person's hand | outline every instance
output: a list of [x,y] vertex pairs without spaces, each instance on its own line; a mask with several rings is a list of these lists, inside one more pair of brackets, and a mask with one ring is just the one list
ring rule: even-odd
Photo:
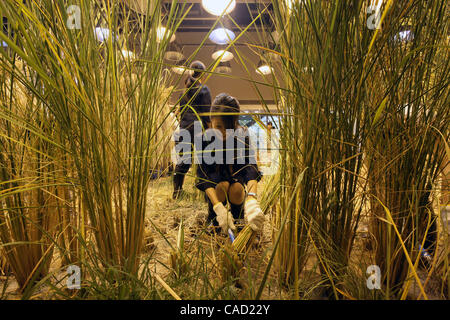
[[225,208],[223,204],[219,202],[219,203],[214,206],[213,209],[217,216],[216,219],[223,233],[226,234],[228,233],[228,229],[231,229],[232,231],[236,231],[236,227],[235,227],[232,214]]
[[265,217],[256,199],[250,199],[245,202],[244,208],[245,216],[245,217],[251,229],[256,232],[262,231],[265,219]]

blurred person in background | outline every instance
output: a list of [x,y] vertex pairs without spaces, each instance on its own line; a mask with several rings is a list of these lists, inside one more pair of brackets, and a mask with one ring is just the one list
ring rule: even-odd
[[[186,91],[181,96],[178,108],[176,109],[175,114],[179,121],[179,128],[187,130],[190,134],[190,141],[180,140],[180,136],[179,132],[175,132],[175,145],[184,144],[192,144],[194,137],[194,126],[196,121],[200,121],[204,130],[210,127],[209,114],[211,106],[211,93],[209,88],[202,83],[202,78],[206,69],[205,65],[200,61],[194,61],[190,66],[191,71],[185,82]],[[184,179],[192,164],[192,153],[189,161],[183,161],[187,158],[182,156],[175,167],[173,179],[174,189],[172,199],[178,199],[182,193]],[[193,147],[189,150],[193,151]]]

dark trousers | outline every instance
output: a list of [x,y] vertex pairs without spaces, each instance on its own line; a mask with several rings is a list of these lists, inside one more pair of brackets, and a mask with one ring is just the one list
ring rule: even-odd
[[[188,172],[192,165],[193,159],[193,153],[194,149],[193,145],[194,141],[194,127],[193,125],[188,128],[181,128],[187,130],[190,134],[191,141],[185,141],[180,138],[176,136],[175,139],[175,146],[184,146],[183,149],[187,149],[189,150],[188,146],[190,145],[190,154],[184,154],[182,153],[178,156],[182,156],[181,157],[175,167],[174,174],[174,191],[178,191],[182,190],[183,185],[185,176]],[[191,161],[185,161],[189,159]]]

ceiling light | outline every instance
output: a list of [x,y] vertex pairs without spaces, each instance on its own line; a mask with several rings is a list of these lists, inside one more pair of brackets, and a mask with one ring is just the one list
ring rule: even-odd
[[218,28],[211,32],[209,39],[213,42],[217,44],[222,45],[228,44],[234,40],[236,36],[235,36],[234,32],[229,29],[225,28]]
[[276,62],[281,61],[280,50],[280,46],[274,43],[270,43],[269,46],[268,50],[266,54],[270,62]]
[[[157,30],[156,37],[156,41],[159,43],[167,39],[170,35],[171,31],[166,28],[167,27],[160,26]],[[177,35],[173,34],[172,35],[169,42],[171,42],[175,41]]]
[[186,72],[187,69],[186,64],[186,60],[183,59],[183,60],[178,61],[175,66],[172,67],[172,71],[178,74],[182,74]]
[[234,57],[233,53],[231,51],[227,50],[227,46],[223,45],[219,45],[217,46],[216,46],[212,55],[212,58],[215,60],[220,60],[220,62],[226,62],[231,61]]
[[285,0],[286,2],[287,8],[288,6],[289,11],[293,11],[292,10],[294,7],[296,2],[301,2],[297,0]]
[[110,35],[110,30],[106,28],[98,27],[96,27],[95,30],[95,37],[99,42],[103,42],[108,40]]
[[285,1],[287,6],[290,12],[292,10],[295,2],[295,0],[287,0]]
[[134,57],[134,52],[124,49],[121,51],[124,58],[127,59],[133,59]]
[[285,0],[286,5],[289,12],[290,12],[295,9],[295,6],[298,2],[300,5],[304,5],[305,4],[305,0]]
[[218,73],[225,74],[231,74],[232,72],[231,63],[229,62],[220,62],[216,69],[214,70]]
[[273,73],[273,69],[272,67],[267,64],[269,63],[262,61],[264,60],[260,60],[257,67],[256,72],[262,75],[268,75]]
[[414,35],[412,31],[410,30],[402,30],[404,31],[400,31],[397,35],[394,36],[394,41],[406,42],[411,41],[414,39]]
[[166,60],[172,61],[176,62],[181,60],[184,59],[184,55],[183,55],[181,46],[179,45],[177,41],[173,41],[175,42],[170,43],[166,51],[164,56]]
[[222,15],[231,13],[234,9],[236,5],[236,1],[234,0],[202,0],[202,4],[204,9],[209,13],[213,15],[220,16]]
[[[104,42],[108,40],[111,34],[111,31],[107,28],[100,27],[96,27],[94,31],[95,34],[95,38],[100,42]],[[119,36],[117,35],[114,37],[117,42],[119,40]]]

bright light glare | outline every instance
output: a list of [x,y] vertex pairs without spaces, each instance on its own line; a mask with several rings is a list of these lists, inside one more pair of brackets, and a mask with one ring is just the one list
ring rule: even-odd
[[177,73],[178,74],[183,74],[185,72],[186,68],[181,66],[179,67],[174,67],[172,68],[173,72]]
[[292,11],[294,4],[296,1],[297,0],[287,0],[285,1],[287,6],[290,12],[291,11]]
[[172,67],[172,71],[176,73],[177,74],[183,74],[183,73],[187,75],[191,75],[194,73],[193,70],[188,69],[188,68],[185,64],[186,62],[184,61],[182,61],[178,63],[178,65]]
[[398,33],[398,35],[394,36],[394,39],[398,41],[409,41],[413,40],[413,32],[412,34],[411,30],[406,30]]
[[305,2],[305,0],[285,0],[285,2],[289,12],[291,12],[294,8],[295,4],[299,3],[304,4]]
[[96,38],[98,41],[103,42],[107,40],[109,38],[110,34],[110,30],[106,28],[96,27],[95,30],[95,34]]
[[231,61],[234,57],[233,53],[232,53],[228,51],[222,50],[218,50],[212,54],[212,58],[215,60],[219,59],[220,57],[220,62],[226,62]]
[[236,1],[234,0],[202,0],[202,4],[204,9],[209,13],[213,15],[220,16],[224,14],[228,14],[232,12],[234,9],[236,5]]
[[272,73],[273,72],[273,68],[269,67],[271,66],[265,65],[264,65],[260,66],[260,67],[256,69],[256,72],[262,75],[268,75]]
[[[160,26],[157,30],[156,39],[158,43],[162,42],[164,39],[164,37],[168,37],[170,33],[169,32],[167,29],[167,28]],[[176,37],[174,33],[169,41],[171,42],[175,41]]]
[[[108,40],[111,34],[110,30],[106,28],[98,27],[96,27],[94,31],[95,33],[95,37],[99,42],[103,42]],[[117,34],[115,37],[116,41],[120,40],[119,39],[119,37]]]
[[134,57],[134,53],[131,51],[130,51],[123,49],[122,52],[123,57],[127,59],[133,59]]
[[218,28],[211,32],[209,39],[213,42],[217,44],[222,45],[228,44],[235,39],[235,36],[234,32],[228,29],[224,28]]

